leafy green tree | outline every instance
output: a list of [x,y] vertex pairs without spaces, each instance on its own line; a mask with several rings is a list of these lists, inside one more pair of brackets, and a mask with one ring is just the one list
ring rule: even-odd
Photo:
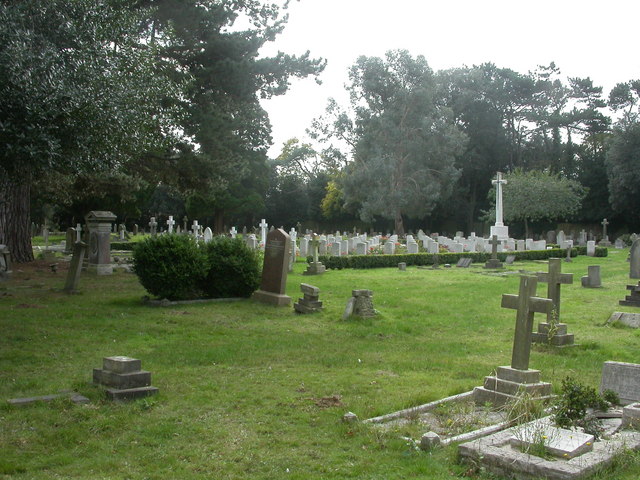
[[606,157],[606,162],[611,205],[614,211],[625,216],[632,227],[637,228],[640,224],[640,213],[637,208],[640,203],[640,123],[636,122],[625,126],[621,126],[615,129]]
[[348,88],[351,99],[352,118],[338,109],[334,111],[332,131],[342,135],[353,148],[353,160],[346,168],[342,180],[346,205],[358,204],[361,220],[369,222],[377,216],[394,221],[397,234],[404,234],[403,216],[410,218],[422,218],[433,210],[437,201],[448,196],[459,173],[454,164],[456,155],[462,152],[466,138],[454,124],[451,110],[441,104],[434,75],[423,56],[412,58],[407,51],[391,51],[383,58],[361,56],[350,69],[350,84]]
[[[536,170],[526,171],[519,169],[505,175],[507,182],[503,187],[504,220],[507,222],[512,221],[523,221],[525,228],[525,236],[529,237],[529,223],[541,220],[556,220],[566,218],[578,211],[582,200],[586,193],[585,189],[576,181],[543,171]],[[495,188],[491,193],[495,200]]]
[[174,108],[163,104],[163,99],[178,92],[175,84],[157,68],[157,49],[152,45],[141,44],[138,35],[141,12],[134,12],[118,0],[3,0],[0,4],[0,141],[4,145],[0,155],[0,243],[7,243],[17,263],[33,259],[29,233],[30,218],[29,203],[31,187],[37,177],[46,177],[48,172],[73,175],[79,172],[118,169],[144,151],[161,148],[172,131]]

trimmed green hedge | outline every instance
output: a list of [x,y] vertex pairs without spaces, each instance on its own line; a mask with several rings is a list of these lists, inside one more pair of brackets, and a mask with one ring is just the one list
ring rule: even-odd
[[140,243],[138,242],[116,242],[112,241],[110,244],[110,248],[113,250],[132,251],[137,243]]
[[[404,262],[409,266],[415,266],[432,265],[434,254],[420,253],[416,254],[384,255],[363,255],[333,256],[319,256],[319,260],[329,269],[340,269],[347,268],[360,269],[393,267],[397,268],[398,263]],[[497,255],[503,263],[508,255],[514,255],[517,260],[545,260],[549,258],[566,258],[566,249],[558,249],[509,252],[502,252]],[[484,263],[491,258],[491,253],[466,253],[443,253],[437,254],[439,264],[456,264],[460,258],[472,258],[472,263]],[[573,247],[570,256],[586,255],[586,247]],[[596,247],[595,257],[605,257],[609,254],[606,247]],[[306,262],[311,263],[314,257],[308,256]]]

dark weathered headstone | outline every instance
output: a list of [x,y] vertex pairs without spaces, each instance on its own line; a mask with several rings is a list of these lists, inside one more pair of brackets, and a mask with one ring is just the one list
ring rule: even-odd
[[588,266],[588,276],[581,276],[581,281],[582,287],[591,288],[600,288],[601,286],[600,268],[599,264],[594,266]]
[[607,321],[607,323],[619,323],[628,327],[633,328],[640,328],[640,314],[638,313],[618,312],[614,312]]
[[68,272],[65,285],[63,291],[67,293],[72,293],[76,292],[82,268],[87,245],[83,242],[78,242],[74,244],[73,253]]
[[112,212],[102,211],[91,211],[85,217],[88,229],[89,239],[88,246],[88,271],[96,273],[99,275],[107,275],[113,273],[113,268],[111,264],[110,249],[110,242],[111,224],[115,221],[116,217]]
[[633,243],[631,247],[630,254],[630,278],[636,279],[640,279],[640,239],[636,239]]
[[492,248],[491,258],[487,261],[484,267],[486,269],[498,269],[503,268],[502,263],[498,260],[497,255],[497,248],[500,243],[498,240],[497,235],[493,235],[491,240],[488,242],[491,244]]
[[72,227],[70,227],[66,230],[65,241],[65,253],[67,254],[72,253],[73,249],[73,246],[76,240],[76,229]]
[[605,390],[612,390],[618,394],[622,405],[626,405],[636,402],[640,402],[640,364],[606,361],[603,366],[600,389],[601,393]]
[[289,235],[282,229],[275,229],[267,234],[266,240],[262,278],[260,289],[253,293],[252,298],[260,302],[280,306],[285,306],[290,304],[291,298],[285,295],[289,259],[290,239]]

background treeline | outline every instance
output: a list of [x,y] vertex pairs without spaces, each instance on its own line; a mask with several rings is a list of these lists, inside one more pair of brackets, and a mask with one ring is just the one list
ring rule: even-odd
[[[535,231],[562,221],[596,225],[606,216],[617,230],[638,230],[640,128],[637,119],[640,82],[624,80],[608,93],[588,79],[564,78],[554,63],[524,74],[490,64],[433,72],[424,57],[413,57],[406,51],[391,51],[384,58],[360,57],[349,71],[350,104],[342,106],[330,99],[326,112],[309,127],[309,140],[289,139],[275,160],[268,157],[271,124],[260,100],[286,93],[291,77],[319,76],[326,62],[305,54],[260,57],[260,49],[286,27],[286,7],[250,0],[72,0],[0,0],[0,139],[5,147],[0,154],[0,243],[8,244],[17,262],[31,259],[29,232],[32,221],[62,228],[79,222],[90,209],[112,210],[123,223],[146,225],[150,216],[157,216],[161,226],[169,214],[181,222],[184,216],[212,226],[215,230],[256,225],[262,216],[275,225],[320,229],[370,229],[402,232],[408,229],[481,231],[491,215],[491,180],[497,171],[525,177],[530,170],[544,173],[536,182],[565,180],[571,182],[567,209],[545,208],[546,216],[526,211],[512,212],[512,218]],[[524,206],[556,200],[547,196],[523,202]]]

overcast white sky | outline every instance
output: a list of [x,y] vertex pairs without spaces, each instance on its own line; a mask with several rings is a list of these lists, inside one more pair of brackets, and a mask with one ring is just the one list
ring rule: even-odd
[[313,119],[323,113],[329,97],[334,97],[344,105],[348,101],[344,91],[348,69],[360,55],[383,57],[389,49],[406,49],[414,56],[423,54],[434,71],[455,67],[470,66],[488,62],[523,73],[554,61],[564,77],[591,77],[595,85],[604,87],[605,96],[616,83],[640,77],[640,0],[634,0],[302,0],[290,2],[289,21],[283,33],[262,51],[267,56],[279,51],[298,55],[310,50],[313,57],[323,57],[329,62],[321,78],[323,85],[317,85],[313,79],[294,80],[290,91],[285,95],[262,103],[272,121],[274,144],[269,155],[275,157],[280,153],[283,142],[292,137],[306,139],[305,131]]

